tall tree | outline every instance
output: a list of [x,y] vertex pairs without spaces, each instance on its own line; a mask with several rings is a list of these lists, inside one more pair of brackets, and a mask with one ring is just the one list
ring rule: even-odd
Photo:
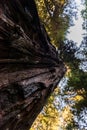
[[47,99],[49,96],[53,91],[63,76],[66,70],[64,65],[60,58],[59,60],[58,54],[55,48],[50,42],[50,40],[46,31],[39,19],[38,14],[34,0],[2,0],[4,1],[0,1],[0,129],[3,130],[9,129],[10,130],[28,130],[31,126],[33,122],[45,104]]

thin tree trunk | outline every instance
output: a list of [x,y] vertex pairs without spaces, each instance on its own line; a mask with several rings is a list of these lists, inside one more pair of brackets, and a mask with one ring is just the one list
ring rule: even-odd
[[63,76],[66,70],[63,63],[59,58],[55,48],[50,42],[50,40],[44,27],[40,22],[36,8],[36,6],[33,0],[2,0],[4,1],[0,1],[0,129],[3,130],[29,130],[29,129],[37,116],[42,109],[46,102],[48,98],[55,88]]

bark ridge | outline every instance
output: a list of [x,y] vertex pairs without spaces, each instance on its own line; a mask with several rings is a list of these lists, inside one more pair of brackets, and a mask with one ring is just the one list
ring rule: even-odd
[[50,39],[46,31],[44,26],[40,21],[34,0],[4,0],[0,2],[0,129],[3,130],[28,130],[39,113],[42,109],[46,101],[49,96],[53,91],[63,76],[66,70],[62,61],[59,59],[58,54],[54,46],[50,43]]

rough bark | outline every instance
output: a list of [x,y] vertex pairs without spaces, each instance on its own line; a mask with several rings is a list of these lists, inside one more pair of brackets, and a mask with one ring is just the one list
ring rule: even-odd
[[59,58],[57,52],[55,48],[50,42],[50,40],[44,27],[40,21],[38,15],[36,8],[36,6],[33,0],[4,0],[2,1],[0,0],[0,129],[3,130],[29,130],[29,129],[37,116],[42,109],[45,104],[47,99],[53,91],[63,76],[66,70],[63,63]]

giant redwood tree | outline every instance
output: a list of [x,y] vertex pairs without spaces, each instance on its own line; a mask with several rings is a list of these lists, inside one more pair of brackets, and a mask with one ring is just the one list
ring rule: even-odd
[[44,26],[41,22],[39,18],[38,14],[34,0],[0,0],[0,129],[3,130],[29,130],[29,129],[37,116],[42,109],[45,104],[47,99],[53,91],[63,76],[66,70],[64,65],[60,58],[59,60],[58,54],[54,46],[50,43],[50,39],[46,31]]

